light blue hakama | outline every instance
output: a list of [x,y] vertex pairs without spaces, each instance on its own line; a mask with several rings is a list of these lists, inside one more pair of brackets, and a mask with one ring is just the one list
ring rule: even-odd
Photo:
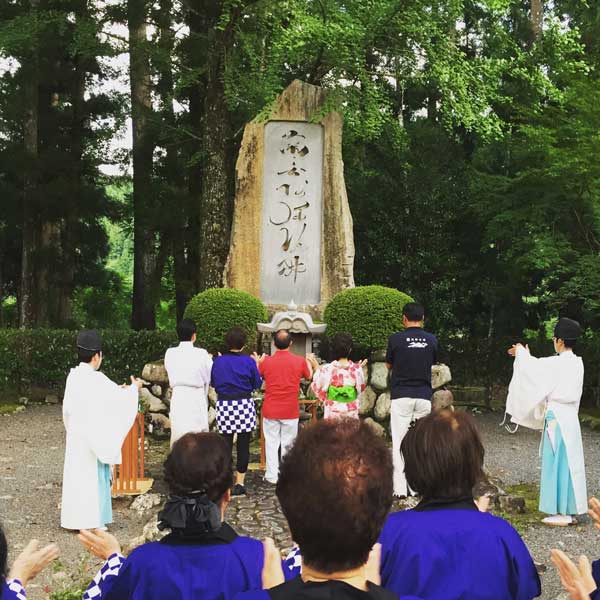
[[542,471],[541,478],[539,510],[550,515],[574,515],[578,514],[576,501],[566,448],[558,421],[552,411],[548,411],[545,418],[542,448]]
[[100,519],[103,526],[112,523],[112,511],[111,488],[111,480],[110,465],[98,461],[98,495]]

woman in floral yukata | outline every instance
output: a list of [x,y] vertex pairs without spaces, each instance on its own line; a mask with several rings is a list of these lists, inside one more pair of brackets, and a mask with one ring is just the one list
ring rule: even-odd
[[330,363],[321,366],[313,365],[316,370],[311,388],[324,407],[324,419],[336,419],[346,417],[359,419],[359,405],[358,396],[366,387],[363,369],[367,362],[366,360],[356,363],[349,359],[353,344],[352,336],[347,333],[338,333],[331,339],[331,353],[334,360]]

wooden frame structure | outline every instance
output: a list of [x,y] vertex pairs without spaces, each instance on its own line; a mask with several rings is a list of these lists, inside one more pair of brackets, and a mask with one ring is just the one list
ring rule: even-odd
[[138,413],[132,427],[126,437],[122,447],[122,464],[113,466],[113,476],[112,493],[113,497],[121,495],[140,495],[149,491],[153,483],[153,479],[144,477],[145,463],[145,445],[144,413]]

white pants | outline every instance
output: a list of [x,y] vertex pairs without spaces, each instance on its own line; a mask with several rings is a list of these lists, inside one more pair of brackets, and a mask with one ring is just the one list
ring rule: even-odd
[[173,390],[170,406],[170,410],[169,415],[171,427],[171,437],[170,442],[171,446],[181,437],[187,433],[196,432],[209,431],[208,416],[208,404],[204,388],[196,388],[181,386],[176,386]]
[[278,479],[279,467],[279,450],[281,446],[281,457],[283,458],[288,449],[293,443],[297,436],[299,419],[271,419],[263,418],[263,425],[265,442],[266,466],[265,479],[272,483],[276,483]]
[[404,461],[400,449],[401,444],[409,428],[412,421],[420,419],[428,415],[431,411],[431,401],[417,398],[404,398],[392,399],[391,406],[390,420],[393,450],[393,460],[394,472],[393,479],[394,495],[399,496],[408,496],[408,489],[404,471]]

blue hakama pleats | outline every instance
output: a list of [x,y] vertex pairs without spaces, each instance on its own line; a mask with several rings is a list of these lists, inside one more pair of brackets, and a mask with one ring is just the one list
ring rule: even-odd
[[110,465],[98,461],[98,496],[100,520],[103,525],[106,525],[112,522],[111,480]]
[[542,446],[542,471],[541,478],[539,510],[550,515],[574,515],[578,514],[575,495],[569,465],[566,448],[559,424],[553,412],[549,410],[546,415]]

